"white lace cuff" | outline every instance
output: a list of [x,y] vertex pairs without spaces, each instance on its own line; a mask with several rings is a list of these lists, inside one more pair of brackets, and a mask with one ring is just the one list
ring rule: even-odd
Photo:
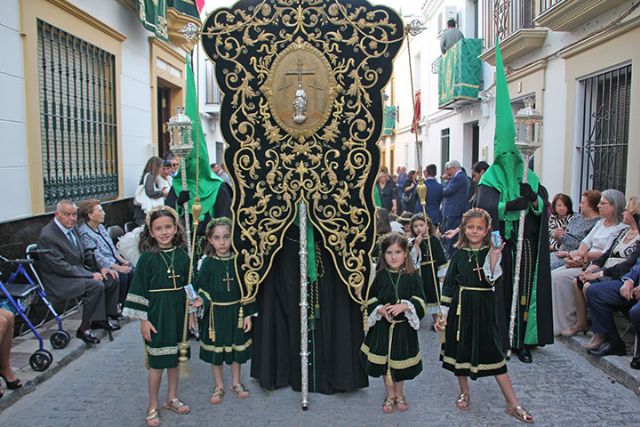
[[414,244],[410,252],[410,257],[412,262],[414,266],[417,270],[420,270],[420,255],[418,252],[417,248]]
[[499,254],[496,263],[495,268],[493,272],[491,272],[491,262],[489,253],[487,255],[483,266],[483,270],[488,281],[493,283],[502,275],[501,262],[501,254]]
[[378,305],[372,312],[369,316],[368,319],[368,327],[370,328],[374,326],[376,322],[377,322],[382,319],[383,316],[378,311],[379,308],[383,307],[383,305]]
[[411,327],[416,330],[419,330],[420,326],[420,320],[416,312],[415,305],[414,307],[413,303],[407,300],[401,300],[401,304],[405,304],[408,306],[409,310],[404,313]]
[[122,316],[134,320],[148,320],[147,316],[147,312],[130,308],[129,307],[125,307],[122,312]]

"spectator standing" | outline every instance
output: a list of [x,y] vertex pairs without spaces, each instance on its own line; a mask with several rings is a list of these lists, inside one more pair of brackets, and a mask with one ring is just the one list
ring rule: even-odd
[[401,200],[402,202],[403,212],[410,212],[413,214],[415,210],[417,198],[416,189],[417,182],[416,181],[416,172],[412,170],[408,173],[402,192],[402,196]]
[[398,167],[396,170],[397,176],[395,182],[396,182],[398,199],[402,199],[403,190],[407,177],[406,168],[404,167]]
[[[443,200],[442,204],[443,228],[444,232],[458,228],[462,220],[462,216],[468,209],[469,179],[462,169],[460,163],[456,160],[451,160],[445,164],[445,172],[449,178],[447,185],[443,189],[442,194]],[[445,249],[449,257],[452,255],[455,249],[453,239],[447,239]]]
[[472,168],[471,184],[469,196],[469,206],[475,206],[475,201],[477,193],[477,187],[483,174],[484,174],[489,167],[488,163],[484,161],[479,161],[474,164]]
[[227,184],[231,187],[232,187],[232,185],[230,177],[220,164],[216,163],[212,163],[211,166],[211,170],[217,175]]
[[396,188],[386,172],[387,171],[381,171],[378,176],[376,186],[378,190],[383,208],[388,212],[393,213],[397,213],[397,197]]
[[[443,198],[443,186],[436,180],[437,172],[437,166],[434,164],[430,164],[425,169],[424,173],[426,178],[425,181],[425,185],[427,189],[426,200],[426,211],[433,224],[436,228],[440,227],[442,220],[441,205]],[[422,210],[420,203],[418,199],[415,212],[421,212]]]
[[[158,182],[162,166],[162,160],[158,157],[154,156],[149,159],[144,169],[138,185],[143,185],[146,196],[151,199],[166,198],[169,193],[169,188],[163,189],[160,188]],[[134,212],[134,221],[137,227],[144,224],[145,217],[145,213],[140,206],[136,206]]]
[[465,38],[463,34],[456,26],[456,21],[453,19],[449,19],[447,22],[447,29],[442,33],[441,38],[440,48],[443,55],[456,43],[460,40]]

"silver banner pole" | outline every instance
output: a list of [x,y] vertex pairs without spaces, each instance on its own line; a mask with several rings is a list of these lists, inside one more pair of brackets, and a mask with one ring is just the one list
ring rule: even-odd
[[308,358],[309,354],[308,349],[308,304],[307,300],[308,292],[307,258],[308,253],[307,248],[307,207],[305,201],[301,200],[298,205],[300,238],[300,249],[299,253],[300,257],[300,306],[301,348],[300,352],[301,360],[301,405],[303,410],[308,410]]

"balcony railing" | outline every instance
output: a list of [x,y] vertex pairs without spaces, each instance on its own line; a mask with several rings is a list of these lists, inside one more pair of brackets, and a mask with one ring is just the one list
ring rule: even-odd
[[[531,0],[511,0],[511,1],[503,3],[504,7],[498,11],[499,17],[498,21],[500,26],[500,40],[505,39],[516,32],[521,29],[534,27],[534,12]],[[491,49],[496,45],[496,13],[495,6],[496,0],[487,0],[483,2],[483,18],[484,51]],[[543,3],[553,3],[563,0],[543,0]]]
[[539,9],[539,13],[537,14],[540,14],[549,9],[555,5],[565,0],[538,0]]

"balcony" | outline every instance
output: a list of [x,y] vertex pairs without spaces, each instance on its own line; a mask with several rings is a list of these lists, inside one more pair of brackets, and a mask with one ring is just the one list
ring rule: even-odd
[[448,50],[440,59],[439,64],[438,92],[439,96],[439,109],[453,109],[462,105],[469,104],[477,101],[480,87],[481,75],[481,62],[478,57],[482,48],[482,39],[462,39]]
[[539,14],[534,21],[539,25],[555,31],[572,31],[584,24],[596,18],[607,11],[626,1],[627,0],[541,0],[539,3],[540,7]]
[[[512,0],[507,3],[503,3],[504,7],[498,13],[501,27],[500,36],[500,45],[504,63],[508,63],[541,47],[549,30],[545,29],[535,28],[534,18],[534,10],[531,0]],[[495,45],[496,41],[495,6],[494,0],[486,0],[483,4],[483,11],[484,25],[483,29],[484,41],[484,51],[479,58],[495,66]],[[554,0],[540,0],[551,4]]]

